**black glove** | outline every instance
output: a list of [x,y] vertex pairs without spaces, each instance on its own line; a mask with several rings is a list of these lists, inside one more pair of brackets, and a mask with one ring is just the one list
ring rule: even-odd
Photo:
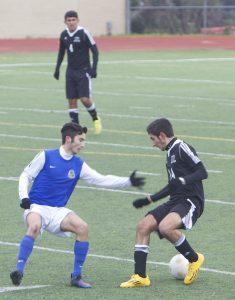
[[30,207],[30,202],[29,198],[24,198],[21,200],[20,207],[24,209],[29,209]]
[[97,77],[97,73],[96,69],[91,68],[88,73],[89,73],[90,77],[92,78],[96,78]]
[[150,204],[151,202],[147,199],[149,198],[139,198],[141,199],[136,199],[138,200],[133,201],[133,206],[136,208],[142,208],[142,207]]
[[185,185],[185,181],[182,177],[180,181],[180,178],[173,178],[169,183],[169,187],[171,192],[176,190],[184,185]]
[[136,170],[130,175],[130,179],[132,186],[138,187],[142,187],[145,183],[145,177],[137,177],[136,174]]
[[59,69],[56,69],[53,75],[56,80],[60,80],[59,79],[60,74]]

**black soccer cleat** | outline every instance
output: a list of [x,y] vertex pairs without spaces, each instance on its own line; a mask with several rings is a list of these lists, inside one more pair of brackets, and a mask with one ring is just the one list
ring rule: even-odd
[[83,281],[81,278],[81,276],[71,276],[71,278],[70,285],[78,288],[91,288],[92,286],[92,285],[88,283]]
[[14,271],[10,273],[10,277],[12,281],[13,284],[17,286],[19,286],[21,282],[23,277],[23,273],[20,272],[16,270],[17,271]]

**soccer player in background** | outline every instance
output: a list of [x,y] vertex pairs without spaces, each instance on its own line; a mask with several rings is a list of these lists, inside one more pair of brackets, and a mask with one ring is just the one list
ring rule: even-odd
[[[20,285],[27,260],[33,249],[34,243],[39,234],[45,230],[58,236],[65,237],[70,236],[71,232],[75,234],[74,253],[74,266],[71,275],[71,286],[82,288],[89,288],[92,286],[82,280],[82,270],[88,251],[89,246],[88,237],[88,226],[84,220],[73,211],[65,207],[79,179],[84,179],[87,183],[108,188],[125,188],[131,186],[139,187],[144,185],[144,178],[136,176],[134,171],[129,177],[121,177],[110,175],[104,176],[89,167],[80,157],[76,156],[85,146],[87,128],[72,122],[64,125],[61,131],[62,135],[62,146],[57,149],[45,150],[39,153],[24,170],[20,176],[19,183],[19,196],[21,201],[20,206],[25,210],[24,215],[24,219],[27,224],[27,231],[20,244],[17,261],[16,268],[10,275],[12,281],[14,285]],[[29,194],[28,191],[28,185],[33,182]]]
[[166,166],[168,174],[168,184],[162,189],[154,195],[149,195],[144,198],[138,199],[133,202],[134,208],[140,208],[150,204],[168,196],[170,196],[169,200],[152,210],[138,223],[136,233],[136,243],[134,253],[135,268],[134,273],[128,281],[122,283],[119,287],[128,288],[146,286],[150,286],[150,280],[146,273],[146,263],[149,250],[150,236],[152,232],[157,232],[160,238],[166,238],[189,262],[189,268],[183,283],[187,285],[191,284],[197,277],[199,269],[204,261],[204,256],[196,252],[190,245],[180,229],[191,229],[203,212],[204,206],[204,194],[202,180],[207,178],[207,172],[202,162],[198,157],[194,148],[181,140],[175,137],[171,123],[165,117],[154,121],[147,127],[147,131],[154,146],[163,151],[167,151]]
[[[94,40],[90,33],[82,27],[78,25],[79,21],[78,16],[76,11],[67,11],[64,17],[64,21],[68,28],[61,33],[60,37],[58,57],[54,74],[55,79],[59,80],[60,72],[60,67],[66,51],[67,51],[67,61],[68,61],[66,73],[66,94],[69,104],[69,114],[72,122],[79,123],[79,117],[77,101],[79,98],[93,119],[95,134],[100,134],[102,130],[101,120],[97,115],[96,107],[91,98],[91,78],[97,78],[98,49]],[[90,61],[90,51],[92,52],[93,60],[92,67]]]

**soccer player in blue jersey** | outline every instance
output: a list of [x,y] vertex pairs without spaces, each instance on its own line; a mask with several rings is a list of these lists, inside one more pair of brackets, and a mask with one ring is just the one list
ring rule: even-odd
[[[24,210],[24,219],[27,225],[27,231],[20,244],[17,261],[16,268],[10,275],[13,284],[19,286],[22,280],[26,263],[33,249],[34,243],[39,234],[45,230],[58,236],[66,237],[73,233],[75,234],[74,253],[74,263],[73,270],[71,274],[71,285],[80,288],[89,288],[92,286],[82,280],[82,269],[89,249],[88,234],[88,224],[74,212],[65,207],[79,179],[82,179],[93,185],[111,188],[125,188],[131,186],[139,187],[144,185],[144,178],[136,176],[135,171],[128,177],[121,177],[110,175],[104,176],[89,167],[80,157],[76,156],[85,146],[87,128],[74,123],[66,123],[61,130],[62,136],[62,143],[61,147],[57,149],[45,150],[39,153],[24,170],[20,176],[19,183],[19,189],[20,205]],[[29,194],[28,191],[28,185],[33,182]]]

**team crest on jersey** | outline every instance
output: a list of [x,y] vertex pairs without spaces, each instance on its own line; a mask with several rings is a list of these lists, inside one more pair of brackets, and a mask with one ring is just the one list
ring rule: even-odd
[[74,37],[74,41],[72,42],[76,43],[80,43],[81,39],[80,41],[80,37],[76,36]]
[[74,179],[75,177],[75,173],[73,169],[70,169],[68,173],[68,177],[71,179]]
[[171,158],[171,164],[175,163],[176,161],[175,155],[172,155]]

